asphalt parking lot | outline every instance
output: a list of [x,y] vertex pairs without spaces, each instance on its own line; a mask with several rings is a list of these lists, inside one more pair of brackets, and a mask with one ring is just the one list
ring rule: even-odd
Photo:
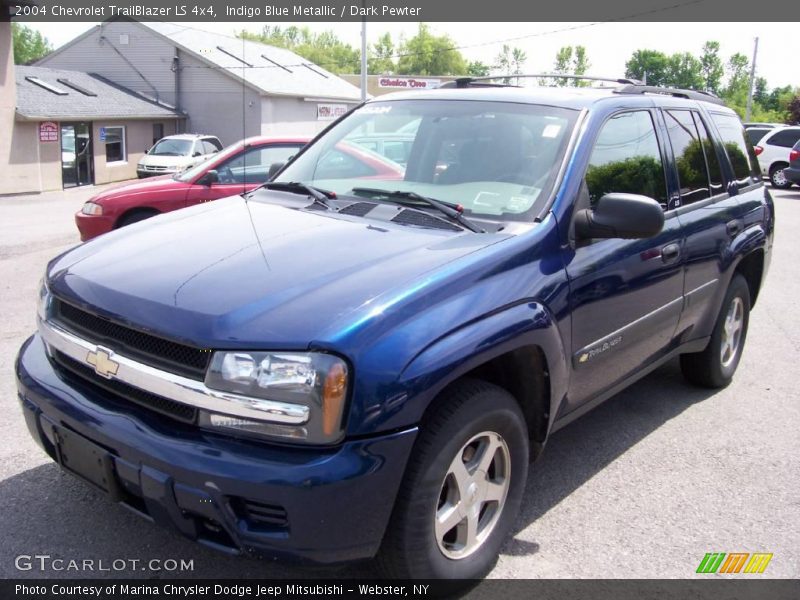
[[[685,385],[675,362],[667,365],[553,436],[542,460],[533,467],[513,539],[507,543],[491,577],[502,578],[690,578],[706,552],[768,552],[774,555],[764,576],[784,578],[800,577],[800,367],[799,264],[800,188],[776,192],[777,232],[771,268],[751,320],[745,352],[733,385],[714,393]],[[0,577],[196,577],[219,578],[337,576],[374,577],[369,563],[333,569],[311,569],[223,555],[148,524],[62,471],[29,439],[17,400],[12,366],[18,348],[34,328],[34,306],[37,284],[48,259],[80,241],[71,216],[97,188],[23,197],[0,198],[0,405],[4,417],[0,423]],[[69,560],[103,560],[107,569],[82,571],[45,569],[18,570],[16,556],[42,555]],[[193,560],[192,571],[175,572],[141,567],[152,559]],[[121,571],[110,567],[116,558],[128,562]]]

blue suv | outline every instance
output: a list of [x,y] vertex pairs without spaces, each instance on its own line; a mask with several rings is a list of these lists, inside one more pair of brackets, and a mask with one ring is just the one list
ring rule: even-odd
[[[30,433],[54,461],[144,517],[221,551],[329,563],[374,557],[388,577],[476,578],[489,571],[518,514],[529,467],[555,431],[677,355],[689,382],[713,388],[728,385],[742,356],[748,321],[769,263],[773,237],[774,208],[737,115],[709,94],[649,87],[625,79],[597,88],[523,88],[465,78],[439,90],[389,95],[367,102],[333,124],[257,191],[175,212],[101,236],[54,259],[47,268],[38,303],[38,332],[23,344],[16,366],[20,399]],[[395,138],[400,130],[410,144],[406,162],[388,179],[342,150],[360,139]]]

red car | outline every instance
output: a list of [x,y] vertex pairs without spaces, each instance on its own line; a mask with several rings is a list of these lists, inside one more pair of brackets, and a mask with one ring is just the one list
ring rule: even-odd
[[[271,164],[285,162],[312,139],[308,137],[276,138],[272,137],[252,137],[235,144],[214,155],[211,159],[173,176],[162,176],[121,185],[105,191],[87,201],[75,218],[82,242],[112,230],[156,215],[201,203],[245,193],[267,181]],[[402,166],[356,144],[341,142],[326,158],[333,179],[339,170],[351,172],[356,166],[363,178],[402,179],[404,170]]]

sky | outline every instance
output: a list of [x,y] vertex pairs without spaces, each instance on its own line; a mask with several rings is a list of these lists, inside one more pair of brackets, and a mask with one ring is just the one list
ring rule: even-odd
[[[708,40],[720,41],[722,60],[739,51],[752,59],[755,38],[758,37],[757,76],[765,77],[770,88],[785,85],[800,86],[800,71],[789,55],[791,51],[785,40],[796,39],[797,23],[726,23],[721,27],[713,27],[708,23],[638,23],[622,22],[560,23],[429,23],[433,33],[449,35],[467,59],[493,64],[504,43],[521,48],[528,55],[523,71],[530,73],[548,72],[552,69],[557,49],[567,45],[585,45],[591,66],[587,74],[611,77],[624,77],[625,63],[634,50],[647,48],[668,53],[689,52],[699,56],[703,43]],[[28,24],[46,36],[55,47],[62,45],[96,24],[92,23],[61,23]],[[294,23],[318,32],[332,29],[341,39],[355,47],[360,48],[361,23]],[[370,44],[387,30],[395,41],[401,36],[412,37],[417,29],[418,23],[382,23],[367,23],[367,39]],[[233,36],[235,32],[244,28],[257,33],[265,23],[185,23],[194,28]],[[283,28],[294,24],[282,23]]]

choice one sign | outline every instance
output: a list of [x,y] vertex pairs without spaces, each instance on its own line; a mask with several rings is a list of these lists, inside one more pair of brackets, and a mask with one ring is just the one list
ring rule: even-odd
[[438,88],[442,83],[441,79],[423,79],[413,78],[391,77],[381,77],[378,82],[380,88],[407,89],[418,89],[422,90]]

